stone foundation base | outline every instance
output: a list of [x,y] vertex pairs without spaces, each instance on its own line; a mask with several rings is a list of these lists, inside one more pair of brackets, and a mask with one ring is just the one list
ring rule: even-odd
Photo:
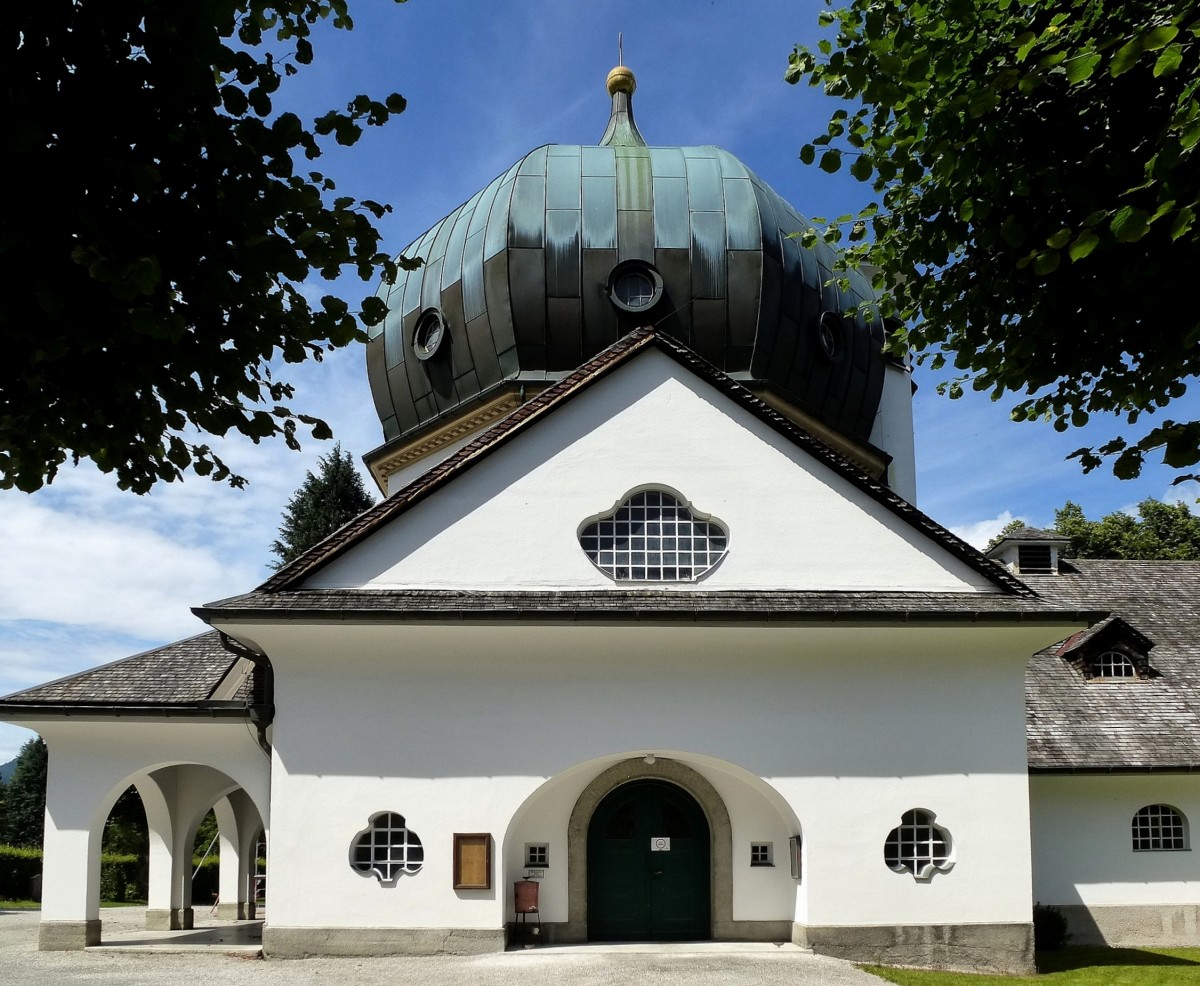
[[44,951],[81,950],[86,947],[99,945],[101,940],[101,922],[98,918],[84,921],[41,921],[39,926],[38,949]]
[[217,918],[224,921],[239,921],[247,919],[246,906],[245,902],[229,903],[222,902],[217,904],[216,915]]
[[268,923],[263,930],[263,953],[266,958],[303,958],[315,956],[357,956],[370,957],[404,955],[430,955],[439,954],[468,955],[503,951],[505,947],[504,929],[468,929],[450,928],[428,929],[376,928],[315,928],[274,926]]
[[791,941],[814,952],[861,963],[920,967],[982,973],[1025,974],[1035,971],[1032,924],[899,925],[895,926],[816,926],[795,924]]
[[167,909],[147,908],[145,914],[145,930],[158,931],[189,930],[194,929],[194,908],[189,907]]
[[[532,920],[527,924],[518,921],[507,924],[509,944],[569,945],[587,943],[586,922],[544,922],[539,925]],[[713,941],[746,942],[786,942],[792,940],[793,923],[787,920],[773,921],[760,921],[739,920],[735,921],[718,921],[714,923]],[[541,929],[535,935],[535,929]]]
[[1112,905],[1108,906],[1056,905],[1066,919],[1071,937],[1069,945],[1103,945],[1119,947],[1200,947],[1200,906],[1192,904],[1165,904],[1161,905]]

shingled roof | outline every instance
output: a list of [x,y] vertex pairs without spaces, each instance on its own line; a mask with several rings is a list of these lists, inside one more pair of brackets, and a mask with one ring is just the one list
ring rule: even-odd
[[251,700],[252,665],[223,647],[219,631],[208,632],[153,649],[4,697],[0,702],[0,715],[10,719],[27,718],[49,711],[56,715],[154,716],[188,714],[208,715],[245,714]]
[[760,622],[921,622],[989,620],[993,621],[1088,622],[1104,617],[1103,611],[1064,609],[1044,600],[996,593],[750,590],[746,591],[671,591],[657,590],[519,591],[299,589],[249,593],[193,609],[201,618],[229,623],[294,619],[301,614],[306,620],[429,621],[577,620]]
[[627,334],[554,385],[535,396],[406,487],[381,501],[279,570],[255,591],[269,593],[297,587],[303,580],[529,428],[556,409],[640,353],[652,347],[672,358],[808,453],[1005,592],[1021,596],[1031,595],[1029,589],[1005,568],[983,557],[976,549],[914,507],[883,484],[869,476],[839,453],[799,426],[683,344],[649,326]]
[[1059,644],[1041,651],[1029,662],[1026,685],[1030,771],[1200,770],[1200,563],[1163,561],[1072,560],[1056,575],[1025,576],[1025,580],[1048,602],[1061,606],[1109,610],[1154,644],[1149,653],[1150,678],[1088,680]]

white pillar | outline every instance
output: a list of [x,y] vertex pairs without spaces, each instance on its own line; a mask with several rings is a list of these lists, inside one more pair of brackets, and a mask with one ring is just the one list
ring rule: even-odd
[[92,792],[75,784],[73,779],[56,770],[52,759],[47,780],[47,799],[43,850],[42,913],[39,931],[39,950],[72,950],[100,943],[99,897],[100,839],[91,830],[97,806]]
[[177,930],[182,927],[180,916],[180,885],[176,864],[176,824],[172,806],[175,799],[176,777],[172,771],[159,771],[137,782],[137,787],[146,811],[149,842],[148,898],[145,920],[147,930]]

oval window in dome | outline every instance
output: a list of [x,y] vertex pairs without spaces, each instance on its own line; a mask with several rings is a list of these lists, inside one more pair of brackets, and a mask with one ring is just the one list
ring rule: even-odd
[[830,362],[835,362],[841,357],[841,337],[843,333],[843,316],[836,312],[823,311],[818,319],[816,336],[819,349],[823,357]]
[[663,285],[662,278],[652,266],[641,261],[625,261],[614,268],[609,278],[608,291],[610,299],[615,306],[625,311],[636,313],[647,311],[659,302],[663,293]]
[[446,327],[444,318],[438,308],[427,308],[421,314],[413,331],[412,346],[415,355],[421,360],[431,359],[441,348],[446,336]]

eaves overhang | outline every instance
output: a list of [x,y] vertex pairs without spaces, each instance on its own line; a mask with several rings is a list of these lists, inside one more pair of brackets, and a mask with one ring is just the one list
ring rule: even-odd
[[0,720],[12,722],[75,718],[96,721],[189,719],[219,719],[242,720],[258,724],[270,724],[274,715],[274,707],[261,705],[248,706],[240,702],[219,702],[171,705],[157,704],[123,704],[51,702],[34,703],[0,702]]
[[1044,767],[1028,766],[1028,773],[1033,775],[1139,775],[1150,773],[1161,773],[1188,774],[1200,771],[1200,764],[1131,765],[1127,764],[1099,765]]
[[1107,611],[1050,608],[1036,600],[995,594],[980,600],[978,594],[937,597],[890,599],[879,593],[699,593],[663,592],[652,596],[617,592],[604,593],[530,592],[525,593],[397,592],[362,590],[302,590],[291,592],[255,592],[193,609],[194,614],[211,624],[220,626],[287,623],[379,624],[384,623],[508,623],[675,624],[679,623],[866,626],[1025,625],[1054,626],[1087,625],[1107,616]]

